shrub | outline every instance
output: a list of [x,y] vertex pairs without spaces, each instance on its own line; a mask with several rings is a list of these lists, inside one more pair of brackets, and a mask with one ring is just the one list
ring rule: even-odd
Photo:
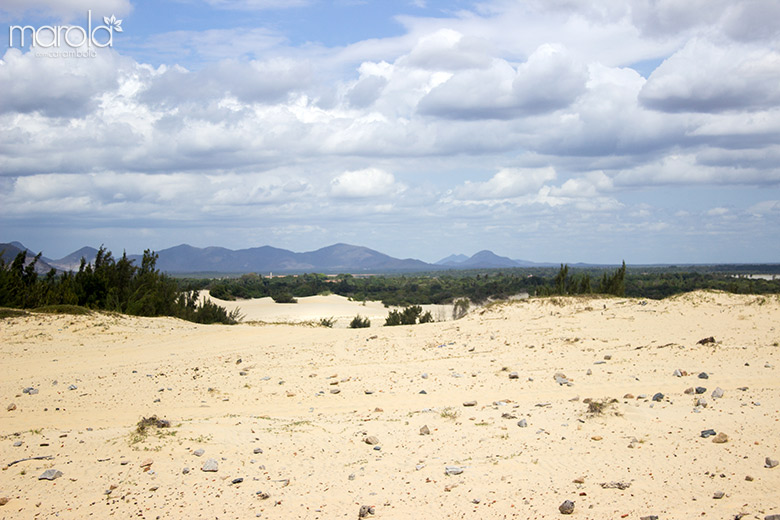
[[336,320],[332,317],[328,318],[324,318],[320,319],[320,325],[324,327],[331,328],[332,328]]
[[349,328],[366,328],[370,327],[370,319],[366,317],[361,317],[360,315],[356,315],[349,324]]
[[297,303],[297,299],[293,297],[292,293],[286,292],[278,293],[272,296],[272,298],[276,304],[292,304]]

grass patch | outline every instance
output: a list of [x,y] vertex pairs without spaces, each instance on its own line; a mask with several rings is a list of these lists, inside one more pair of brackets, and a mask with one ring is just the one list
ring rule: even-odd
[[164,419],[160,419],[154,415],[149,417],[145,417],[138,421],[135,430],[131,433],[130,440],[130,444],[136,444],[144,441],[151,433],[155,433],[157,437],[171,436],[177,433],[174,431],[162,432],[159,430],[170,428],[170,421]]
[[27,316],[28,312],[20,309],[4,308],[0,308],[0,319],[12,318],[17,317]]
[[91,310],[87,308],[75,305],[52,305],[34,308],[32,312],[54,314],[83,315],[88,315],[93,314]]
[[[592,417],[600,416],[604,415],[612,409],[613,409],[615,404],[618,403],[618,400],[613,398],[604,398],[599,400],[589,400],[587,403],[587,414]],[[619,415],[616,411],[614,415]]]
[[452,420],[456,420],[459,414],[459,412],[455,409],[451,407],[446,407],[440,412],[440,416],[443,418]]

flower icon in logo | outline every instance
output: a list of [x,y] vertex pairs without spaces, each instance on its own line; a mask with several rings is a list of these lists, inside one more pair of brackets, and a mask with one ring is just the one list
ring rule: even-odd
[[116,18],[113,14],[110,18],[104,16],[103,20],[104,20],[105,25],[117,32],[124,32],[121,26],[122,20]]

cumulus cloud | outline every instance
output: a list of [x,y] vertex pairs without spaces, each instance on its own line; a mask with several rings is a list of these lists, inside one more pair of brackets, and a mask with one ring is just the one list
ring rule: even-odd
[[476,182],[468,181],[454,190],[453,195],[457,200],[470,201],[501,200],[514,198],[535,193],[547,182],[554,180],[556,176],[555,170],[549,166],[545,168],[503,168],[487,181],[483,182]]
[[777,87],[780,82],[780,53],[770,48],[736,45],[720,46],[705,40],[696,39],[691,41],[667,60],[653,72],[640,93],[639,99],[646,107],[667,112],[722,112],[732,110],[755,110],[779,105],[780,101],[780,91]]
[[347,171],[339,175],[332,180],[330,184],[330,191],[333,196],[344,198],[365,198],[389,196],[396,194],[405,189],[403,185],[396,182],[395,177],[390,173],[377,168],[368,168],[361,170]]
[[0,14],[4,11],[9,14],[15,16],[29,15],[54,16],[67,21],[77,20],[87,16],[88,10],[92,10],[95,16],[109,15],[124,16],[132,11],[132,3],[128,0],[102,0],[98,2],[91,0],[5,0],[0,7]]

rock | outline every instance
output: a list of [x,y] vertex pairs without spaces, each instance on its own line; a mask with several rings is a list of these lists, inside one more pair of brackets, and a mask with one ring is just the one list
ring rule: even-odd
[[612,356],[608,354],[604,356],[604,360],[608,360],[607,361],[612,359]]
[[705,408],[709,405],[708,404],[707,400],[703,398],[699,398],[696,403],[696,406],[700,407]]
[[263,452],[262,448],[256,448],[253,450],[253,454],[262,454]]
[[473,407],[477,405],[477,401],[466,401],[468,402],[464,402],[463,405],[465,407]]
[[256,496],[262,500],[265,500],[269,498],[270,496],[269,494],[262,491],[258,491],[254,494],[256,494]]
[[422,390],[418,392],[418,394],[425,395],[427,395],[427,391],[426,390]]
[[381,446],[377,446],[379,445],[373,447],[373,450],[377,451],[381,451]]
[[21,441],[17,441],[13,443],[13,447],[21,447],[23,444],[23,442]]
[[574,502],[570,500],[566,500],[559,506],[559,510],[561,514],[572,514],[574,510]]
[[773,515],[768,515],[764,517],[764,520],[780,520],[780,514],[771,514]]
[[365,389],[367,390],[364,390],[364,392],[366,395],[370,395],[374,393],[374,391],[369,389]]
[[673,373],[674,376],[678,377],[682,377],[682,371],[680,369],[676,369]]
[[190,473],[190,469],[189,467],[185,467],[184,469],[183,467],[182,473],[185,474],[185,475]]
[[375,510],[373,506],[362,505],[359,510],[358,517],[360,518],[364,518],[370,515],[371,515],[375,514]]
[[656,515],[650,515],[646,516],[640,517],[640,520],[658,520],[658,516]]
[[652,398],[653,401],[658,402],[662,401],[664,397],[664,394],[660,392],[659,392],[655,394],[654,394]]
[[330,388],[330,393],[333,394],[339,394],[341,392],[340,388],[332,388],[331,390]]
[[713,498],[716,499],[722,499],[725,495],[726,494],[722,491],[718,491],[714,493]]
[[421,427],[419,432],[421,436],[422,435],[430,435],[431,432],[430,431],[426,424],[425,425]]
[[0,497],[0,506],[3,506],[7,504],[9,500],[11,500],[10,498],[6,497]]
[[697,386],[695,389],[695,393],[698,395],[706,393],[707,389],[705,387]]
[[375,436],[366,436],[363,440],[366,444],[371,445],[375,445],[379,444],[379,439]]
[[145,459],[140,463],[140,467],[148,469],[153,463],[153,460],[151,459]]
[[780,464],[777,460],[771,459],[770,457],[766,457],[765,460],[765,467],[770,469],[776,467]]
[[424,373],[420,376],[424,379],[428,379],[429,375],[426,373]]
[[445,469],[445,474],[449,476],[450,475],[457,475],[462,474],[464,470],[463,469],[462,467],[454,466],[446,466]]
[[523,428],[527,427],[527,421],[525,418],[518,421],[517,426]]
[[508,376],[510,380],[511,379],[519,379],[519,375],[518,372],[510,372]]
[[236,484],[242,483],[244,479],[241,477],[239,477],[232,480],[231,483],[235,485]]
[[78,387],[76,385],[72,384],[68,386],[68,390],[70,390],[72,391],[77,389]]
[[725,433],[721,432],[720,432],[713,438],[712,442],[715,443],[719,443],[719,444],[728,442],[728,437]]
[[606,483],[601,483],[600,486],[604,489],[614,489],[625,490],[631,486],[631,482],[617,481],[613,481]]
[[25,394],[31,395],[35,395],[39,393],[39,390],[33,387],[27,387],[22,390],[22,393]]
[[571,386],[571,382],[568,379],[563,373],[559,372],[554,375],[554,380],[560,385],[566,385]]
[[592,371],[590,368],[586,371],[586,375],[590,376],[591,374],[592,376]]
[[701,379],[708,379],[709,376],[708,375],[706,372],[702,372],[698,374],[698,378]]
[[755,481],[754,480],[754,478],[752,476],[748,475],[746,475],[745,480],[749,482]]
[[63,474],[61,471],[54,469],[48,469],[38,477],[38,480],[54,480],[63,476]]
[[707,430],[702,430],[700,436],[703,438],[707,438],[711,436],[715,436],[716,434],[715,430],[711,429],[705,429]]
[[193,455],[200,457],[204,455],[205,451],[204,449],[195,449],[197,450],[193,451]]
[[585,477],[578,477],[573,480],[574,483],[579,484],[584,484],[585,480]]
[[633,399],[636,397],[633,394],[629,393],[628,393],[623,396],[624,399]]
[[693,387],[689,387],[683,392],[686,394],[693,394],[695,393],[695,389]]
[[718,399],[723,397],[724,395],[724,391],[721,387],[716,387],[712,394],[712,398],[714,399]]
[[715,341],[714,337],[710,336],[697,341],[697,344],[701,345],[705,345],[711,343],[715,343]]
[[217,472],[218,470],[218,463],[216,459],[210,458],[205,461],[201,469],[205,472]]
[[17,407],[15,403],[10,403],[7,407],[7,411],[13,411],[17,409]]

